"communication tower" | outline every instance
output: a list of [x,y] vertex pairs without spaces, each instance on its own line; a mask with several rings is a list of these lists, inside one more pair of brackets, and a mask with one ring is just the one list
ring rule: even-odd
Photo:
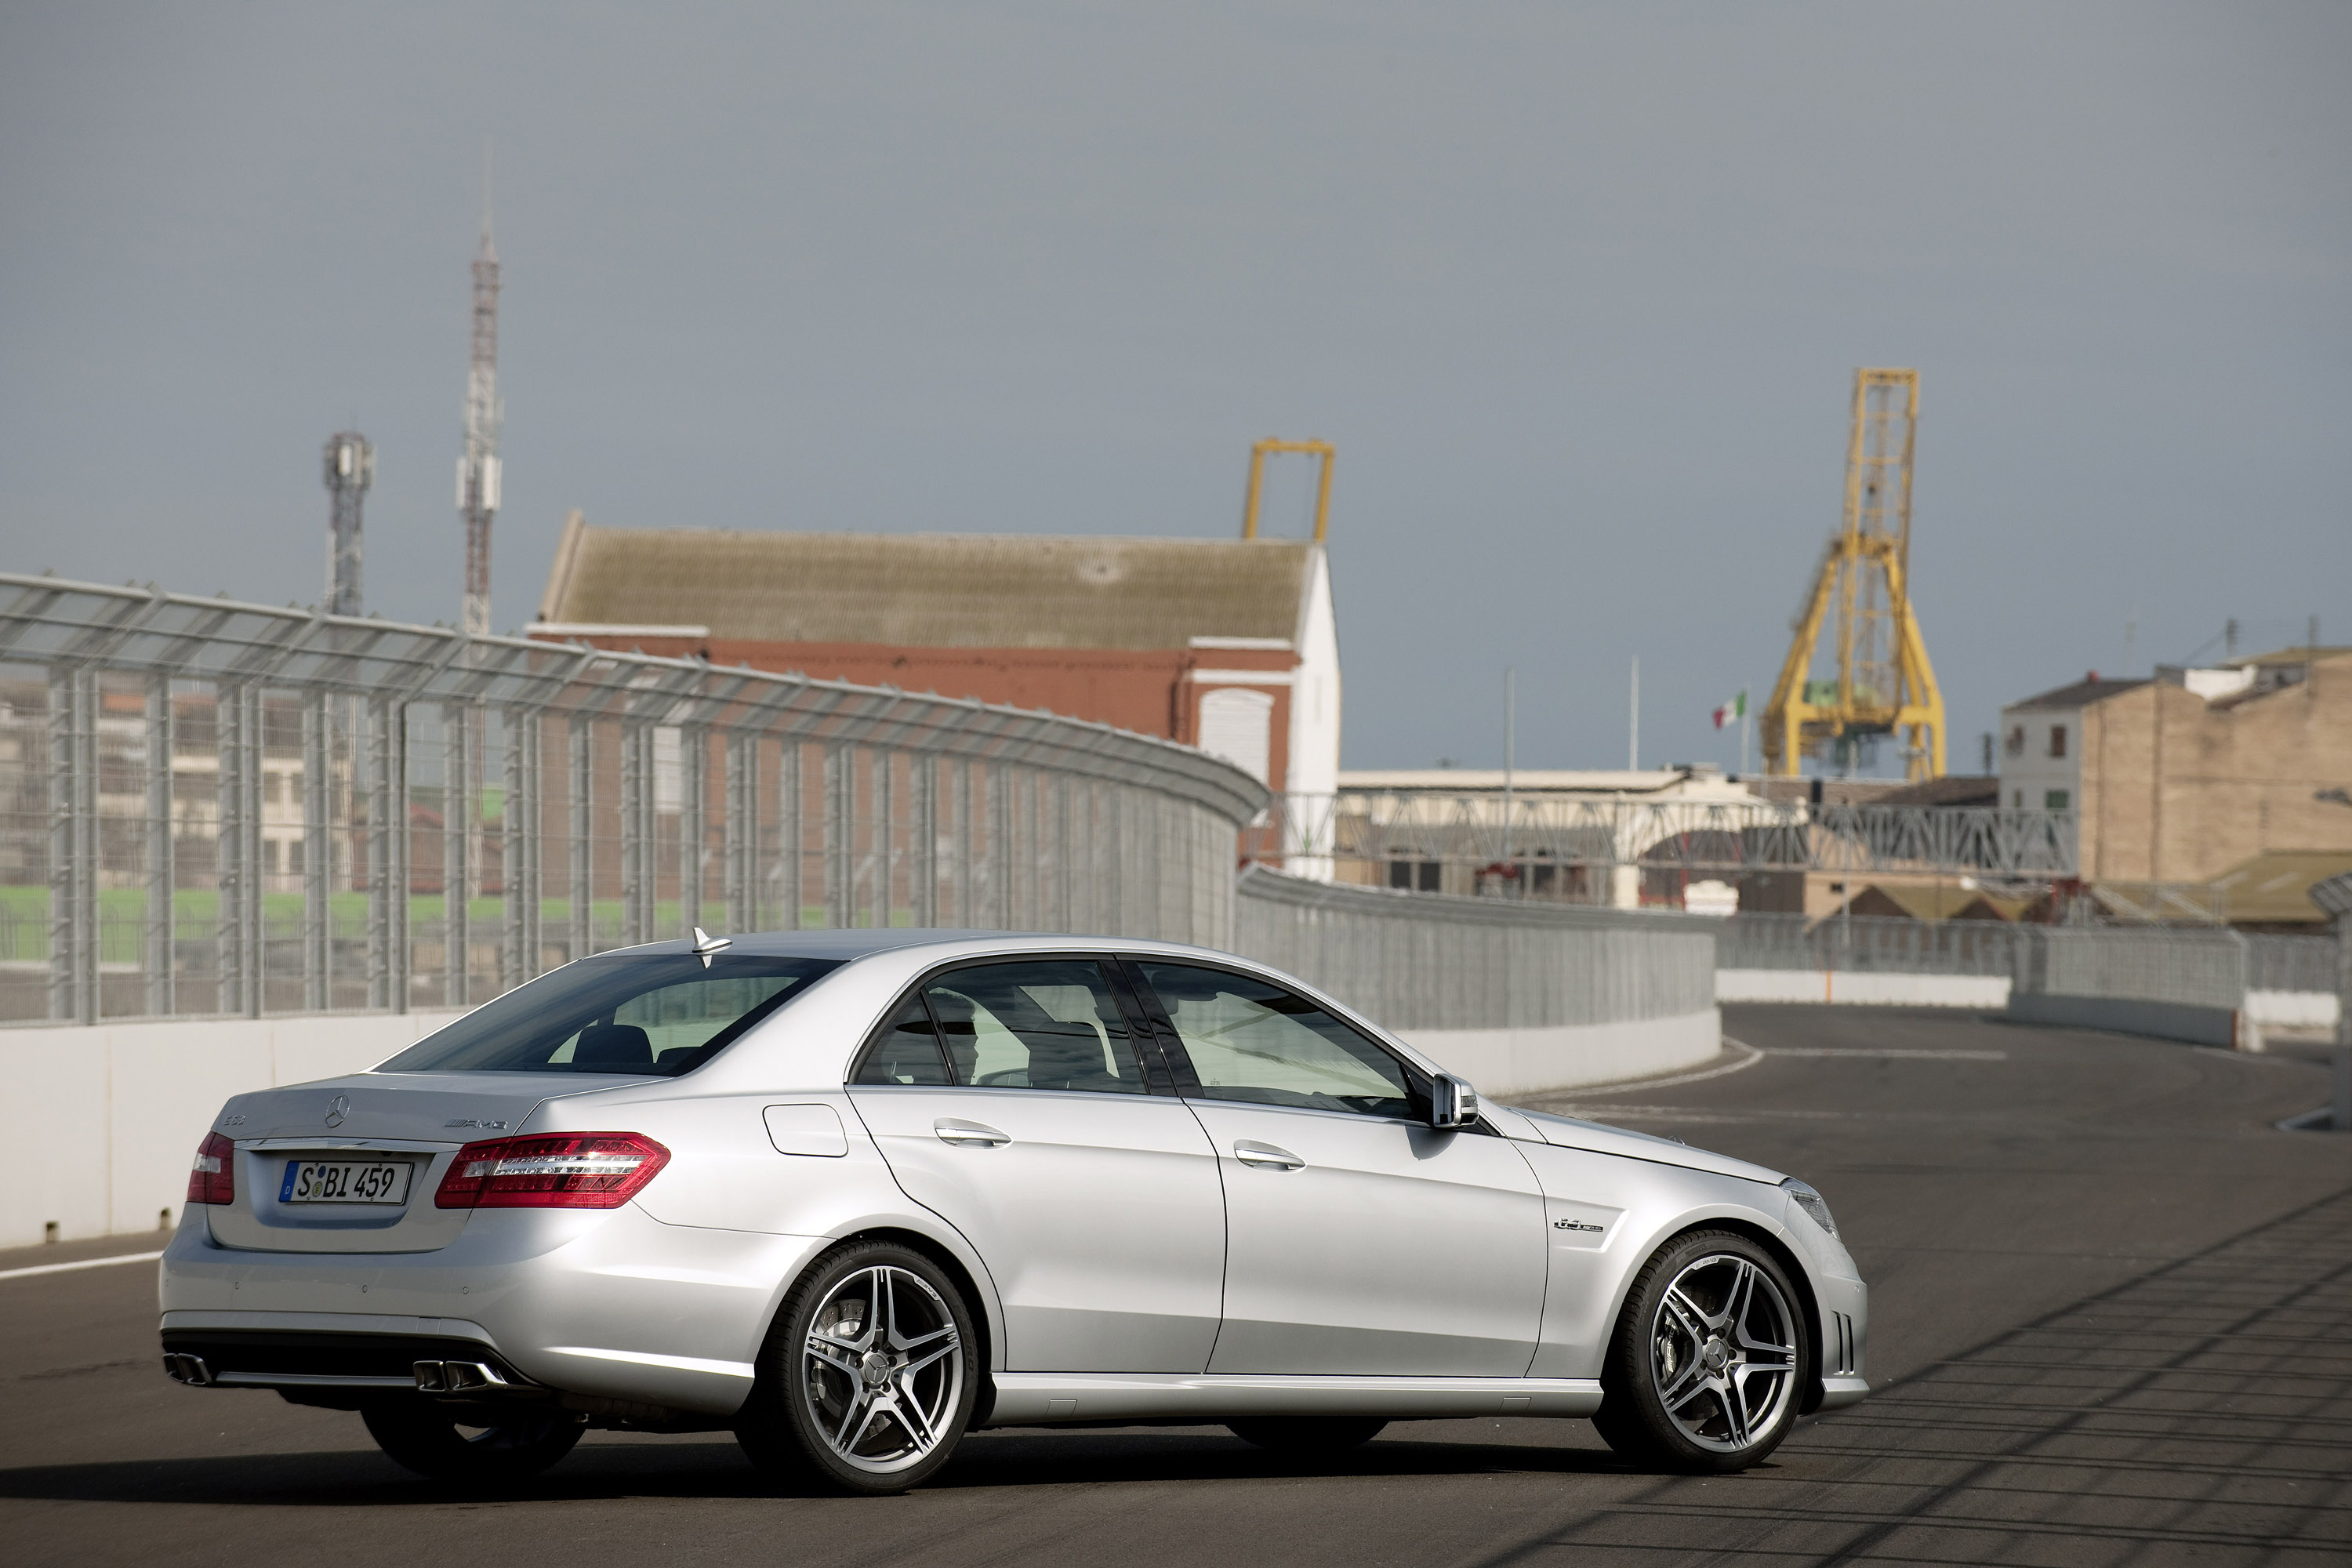
[[500,502],[500,460],[498,448],[503,408],[497,393],[497,317],[500,274],[486,208],[482,235],[472,269],[473,297],[470,366],[465,406],[464,447],[457,468],[457,502],[466,531],[466,563],[461,629],[472,635],[487,635],[490,628],[490,536],[493,519]]
[[[1860,752],[1879,737],[1901,731],[1906,737],[1906,775],[1915,780],[1939,777],[1946,772],[1946,727],[1943,705],[1908,595],[1907,560],[1918,381],[1916,370],[1862,368],[1856,372],[1842,528],[1830,541],[1763,721],[1767,773],[1794,776],[1807,752],[1851,767]],[[1811,670],[1823,626],[1834,606],[1833,671],[1817,679]]]
[[323,453],[323,479],[331,497],[330,552],[325,606],[331,614],[356,616],[362,613],[362,500],[372,482],[374,449],[360,433],[346,431],[329,437]]

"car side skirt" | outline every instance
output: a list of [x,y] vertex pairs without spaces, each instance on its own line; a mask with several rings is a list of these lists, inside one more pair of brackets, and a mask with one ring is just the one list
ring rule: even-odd
[[986,1425],[995,1426],[1192,1417],[1206,1425],[1234,1418],[1292,1415],[1373,1416],[1398,1419],[1513,1415],[1574,1417],[1590,1415],[1601,1405],[1602,1388],[1596,1380],[1522,1378],[1163,1374],[1097,1374],[999,1373],[993,1376],[997,1397]]

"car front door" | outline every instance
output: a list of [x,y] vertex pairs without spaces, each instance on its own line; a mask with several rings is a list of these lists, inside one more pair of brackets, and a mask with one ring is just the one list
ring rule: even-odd
[[1137,959],[1132,965],[1159,1004],[1155,1019],[1173,1028],[1188,1102],[1213,1141],[1224,1179],[1227,1237],[1223,1319],[1210,1373],[1524,1376],[1539,1338],[1547,1260],[1543,1198],[1530,1168],[1510,1142],[1477,1127],[1443,1131],[1427,1125],[1427,1077],[1366,1035],[1293,993],[1254,977],[1203,965]]
[[1216,1157],[1200,1124],[1163,1075],[1152,1081],[1103,964],[1090,958],[1045,957],[966,965],[934,974],[909,993],[862,1058],[847,1092],[903,1190],[962,1232],[988,1267],[1004,1312],[1005,1341],[997,1364],[1003,1371],[1197,1373],[1205,1370],[1220,1318],[1224,1222]]

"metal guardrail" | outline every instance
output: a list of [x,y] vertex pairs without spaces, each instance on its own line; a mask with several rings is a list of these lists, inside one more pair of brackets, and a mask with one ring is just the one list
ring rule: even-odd
[[1714,1006],[1717,920],[1672,911],[1589,909],[1525,900],[1385,891],[1306,880],[1253,867],[1238,879],[1235,949],[1323,986],[1393,1029],[1528,1028],[1685,1016]]
[[0,573],[0,1017],[68,1019],[467,1005],[576,955],[709,925],[740,929],[904,924],[1091,930],[1223,944],[1231,930],[1234,830],[1265,808],[1265,792],[1243,771],[1188,747],[1050,714],[709,664]]

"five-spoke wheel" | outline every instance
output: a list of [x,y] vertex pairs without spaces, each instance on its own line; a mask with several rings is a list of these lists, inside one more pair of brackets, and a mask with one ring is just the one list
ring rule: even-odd
[[1805,1352],[1804,1321],[1790,1304],[1797,1298],[1777,1261],[1748,1237],[1728,1232],[1702,1232],[1681,1237],[1651,1260],[1635,1280],[1604,1366],[1604,1404],[1594,1423],[1613,1447],[1637,1460],[1697,1469],[1731,1470],[1758,1462],[1783,1439],[1796,1415]]
[[761,1371],[761,1384],[737,1432],[748,1453],[765,1468],[806,1465],[839,1487],[860,1492],[893,1492],[914,1487],[944,1464],[968,1422],[974,1398],[971,1319],[955,1284],[929,1258],[895,1244],[860,1243],[843,1247],[812,1269],[788,1300],[772,1334]]

